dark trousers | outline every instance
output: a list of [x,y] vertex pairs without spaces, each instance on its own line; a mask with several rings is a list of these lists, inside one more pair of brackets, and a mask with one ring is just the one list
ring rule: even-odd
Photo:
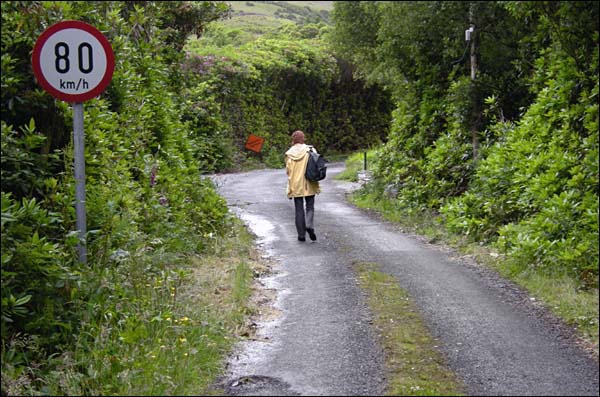
[[[299,238],[300,237],[305,237],[307,227],[308,229],[314,229],[314,205],[315,197],[313,194],[312,196],[298,197],[294,197],[295,211],[295,223]],[[304,200],[306,203],[306,210],[304,207]]]

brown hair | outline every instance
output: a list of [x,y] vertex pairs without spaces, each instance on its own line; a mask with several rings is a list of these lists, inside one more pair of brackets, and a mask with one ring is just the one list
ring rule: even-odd
[[304,143],[305,138],[303,132],[299,130],[292,132],[292,143],[295,144],[300,143]]

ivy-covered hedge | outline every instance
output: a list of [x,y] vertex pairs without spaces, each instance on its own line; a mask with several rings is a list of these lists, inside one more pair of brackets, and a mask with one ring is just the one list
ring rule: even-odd
[[[376,85],[367,87],[364,81],[354,79],[349,64],[333,56],[320,37],[326,30],[324,26],[309,25],[296,28],[288,26],[254,40],[238,44],[235,34],[230,38],[221,26],[211,27],[201,40],[191,40],[186,49],[188,53],[183,67],[188,73],[185,80],[189,90],[185,95],[189,100],[187,112],[199,131],[205,131],[205,145],[213,148],[211,158],[220,160],[213,165],[218,169],[231,164],[244,155],[244,143],[250,133],[266,138],[262,153],[262,160],[270,166],[279,167],[283,166],[283,154],[290,143],[290,133],[299,128],[307,134],[307,139],[324,153],[342,153],[375,145],[386,139],[390,119],[391,103],[389,95]],[[212,109],[212,114],[196,112],[199,108]],[[232,153],[220,149],[232,145],[235,149]],[[235,158],[222,157],[224,153]]]

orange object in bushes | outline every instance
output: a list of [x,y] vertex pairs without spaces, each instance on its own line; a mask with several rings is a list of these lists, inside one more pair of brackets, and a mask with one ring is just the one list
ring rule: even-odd
[[253,151],[257,153],[261,151],[265,139],[252,134],[250,134],[246,142],[245,147],[247,149]]

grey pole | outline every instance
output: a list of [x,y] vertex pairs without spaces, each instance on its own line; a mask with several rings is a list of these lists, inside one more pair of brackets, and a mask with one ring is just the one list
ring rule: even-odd
[[75,189],[76,207],[76,223],[79,234],[79,239],[78,249],[80,262],[86,265],[87,261],[86,236],[86,208],[85,204],[86,200],[85,189],[85,166],[84,143],[84,120],[83,103],[73,103],[73,131],[74,153],[74,175],[76,183]]

